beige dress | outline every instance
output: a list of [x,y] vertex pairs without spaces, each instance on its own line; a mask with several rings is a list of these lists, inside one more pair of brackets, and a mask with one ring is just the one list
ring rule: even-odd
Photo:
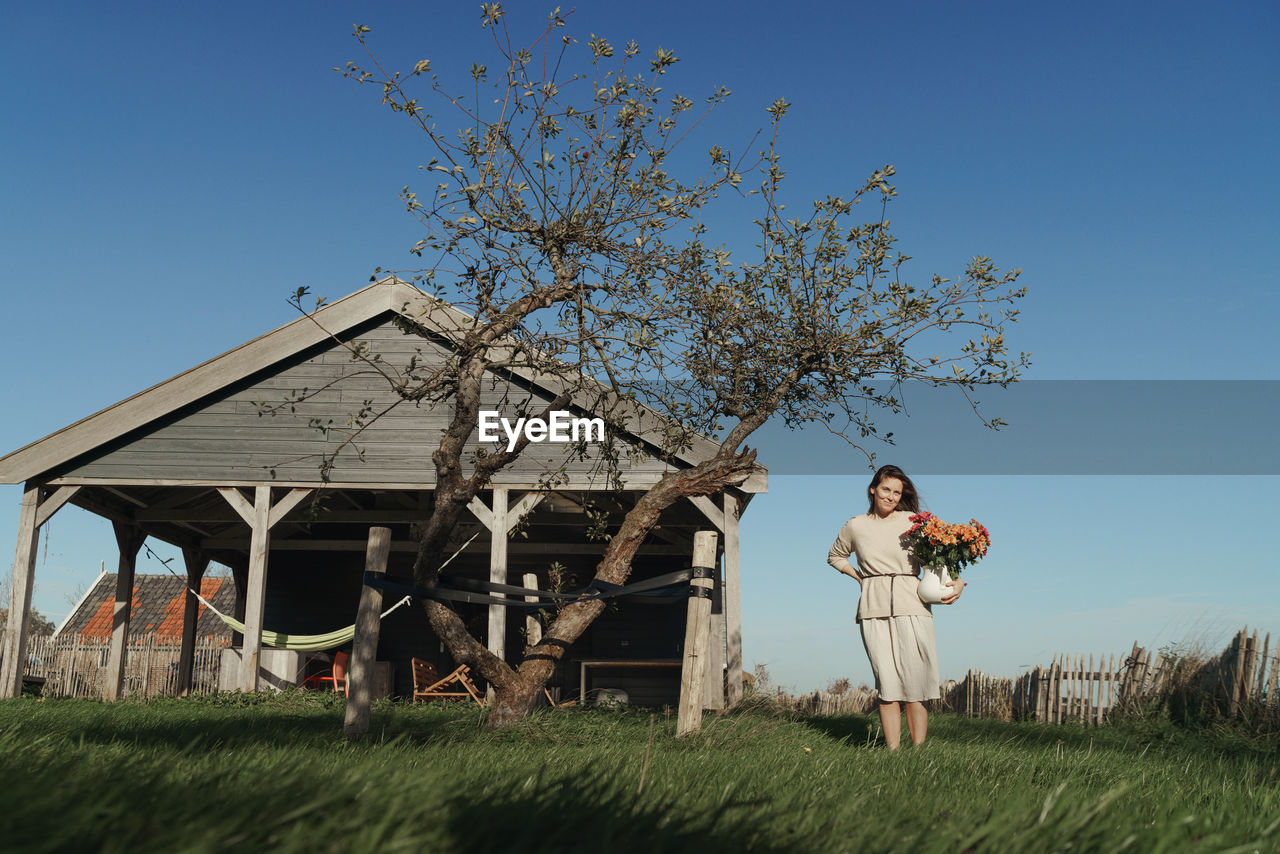
[[[840,571],[853,572],[863,581],[856,617],[873,671],[880,699],[887,701],[922,701],[940,697],[939,673],[931,608],[920,601],[918,594],[918,569],[906,547],[905,533],[910,526],[910,512],[896,511],[884,520],[868,512],[850,519],[841,530],[828,555],[828,562]],[[852,555],[857,559],[856,571],[849,560]]]

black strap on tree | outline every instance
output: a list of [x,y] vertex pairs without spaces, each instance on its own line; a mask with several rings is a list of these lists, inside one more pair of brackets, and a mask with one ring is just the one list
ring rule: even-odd
[[[542,599],[578,600],[584,597],[601,598],[599,594],[619,595],[617,591],[625,591],[622,595],[656,590],[687,582],[690,577],[705,577],[691,574],[691,569],[682,569],[623,586],[594,578],[587,586],[574,591],[558,592],[517,586],[458,576],[442,577],[440,583],[449,587],[469,589],[474,591],[536,597]],[[700,572],[699,568],[693,568],[692,573]]]
[[711,567],[692,567],[691,571],[693,579],[710,579],[714,582],[712,586],[706,586],[690,585],[688,592],[689,598],[712,599],[715,576],[715,570]]
[[[416,598],[530,609],[541,609],[565,601],[593,601],[634,595],[637,602],[658,604],[685,598],[687,590],[699,589],[686,586],[693,573],[699,570],[682,569],[626,585],[615,585],[595,578],[586,588],[570,593],[561,593],[456,577],[448,579],[448,583],[473,588],[473,590],[460,590],[444,587],[425,588],[418,585],[394,581],[381,574],[365,572],[364,584],[399,595],[408,595]],[[519,598],[503,598],[479,591],[506,593],[516,596],[538,597],[539,601],[529,602]]]

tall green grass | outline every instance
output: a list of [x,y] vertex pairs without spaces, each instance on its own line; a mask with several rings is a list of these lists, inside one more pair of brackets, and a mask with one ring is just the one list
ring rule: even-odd
[[0,845],[4,850],[183,851],[851,851],[1280,851],[1280,757],[1273,746],[1203,740],[1168,731],[1044,726],[934,717],[928,744],[889,754],[877,741],[874,720],[865,717],[800,719],[758,711],[707,718],[700,736],[676,740],[674,716],[656,715],[650,760],[639,791],[650,726],[649,713],[553,710],[506,731],[489,731],[474,707],[375,705],[371,735],[354,745],[340,739],[342,708],[323,694],[106,704],[87,701],[22,699],[0,703],[0,773],[7,803],[0,815]]

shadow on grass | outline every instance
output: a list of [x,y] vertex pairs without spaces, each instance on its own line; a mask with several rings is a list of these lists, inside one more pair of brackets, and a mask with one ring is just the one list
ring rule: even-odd
[[832,738],[843,741],[849,746],[867,748],[881,746],[883,742],[879,735],[878,726],[870,716],[825,716],[800,719],[803,724]]
[[464,843],[464,850],[479,852],[647,852],[730,851],[782,852],[796,850],[776,824],[763,820],[758,801],[731,801],[694,813],[665,797],[637,796],[633,787],[618,782],[565,780],[544,781],[533,779],[505,782],[482,799],[458,797],[449,804],[449,836]]
[[[992,719],[968,718],[950,714],[934,714],[929,716],[929,741],[978,744],[1013,744],[1025,749],[1107,752],[1114,754],[1141,755],[1153,749],[1172,750],[1190,755],[1219,755],[1234,756],[1264,753],[1276,749],[1275,744],[1263,745],[1217,737],[1207,732],[1183,731],[1170,726],[1155,727],[1140,721],[1100,726],[1086,726],[1074,723],[1051,725],[1032,722],[1008,722]],[[801,724],[854,747],[874,748],[884,746],[878,721],[874,715],[850,715],[798,718]],[[902,733],[905,742],[907,729],[904,719]]]
[[[142,748],[205,749],[215,745],[232,747],[329,746],[343,742],[344,705],[300,705],[292,707],[269,703],[224,704],[168,700],[154,705],[127,701],[111,704],[85,700],[58,700],[37,705],[32,700],[19,700],[0,708],[0,721],[32,736],[62,738],[75,743],[104,745],[121,744]],[[452,709],[437,710],[398,706],[373,712],[366,742],[375,744],[392,740],[416,747],[472,739],[482,720],[476,711]]]

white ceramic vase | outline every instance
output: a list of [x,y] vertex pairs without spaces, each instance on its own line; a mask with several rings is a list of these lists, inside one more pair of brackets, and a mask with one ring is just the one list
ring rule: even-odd
[[943,566],[931,566],[922,567],[918,590],[921,601],[927,604],[940,604],[943,597],[951,594],[955,590],[948,586],[952,580],[948,570]]

